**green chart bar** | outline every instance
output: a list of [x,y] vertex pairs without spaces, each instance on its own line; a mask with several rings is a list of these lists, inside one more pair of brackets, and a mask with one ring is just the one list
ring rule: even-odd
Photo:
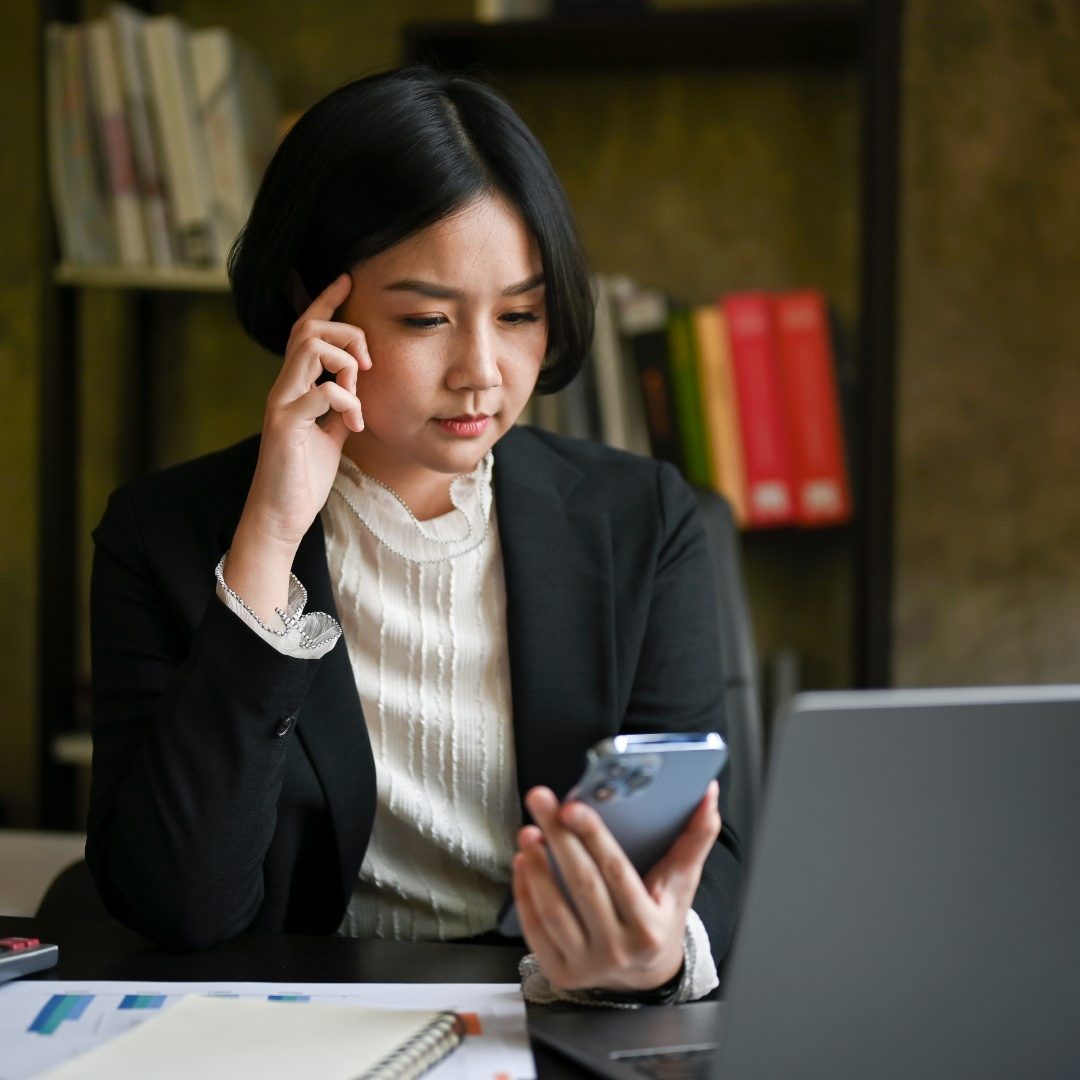
[[79,1020],[95,995],[61,994],[51,996],[48,1002],[44,1005],[27,1030],[42,1035],[53,1035],[64,1020]]

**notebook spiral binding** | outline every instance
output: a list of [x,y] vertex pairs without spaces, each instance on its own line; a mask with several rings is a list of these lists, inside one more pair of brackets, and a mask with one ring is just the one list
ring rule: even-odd
[[410,1080],[421,1075],[447,1055],[463,1038],[465,1031],[461,1018],[455,1012],[443,1012],[405,1045],[386,1057],[365,1074],[366,1080]]

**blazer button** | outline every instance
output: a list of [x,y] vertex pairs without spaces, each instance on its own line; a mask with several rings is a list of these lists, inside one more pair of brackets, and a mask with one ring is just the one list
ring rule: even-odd
[[275,736],[282,737],[287,735],[294,725],[296,718],[296,713],[288,716],[281,718],[275,732]]

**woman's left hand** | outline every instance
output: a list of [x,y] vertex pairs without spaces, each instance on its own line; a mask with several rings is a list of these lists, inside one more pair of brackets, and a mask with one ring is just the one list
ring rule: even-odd
[[[513,864],[513,893],[524,936],[552,986],[564,989],[601,988],[622,992],[654,989],[673,978],[682,966],[686,917],[699,882],[703,864],[721,829],[715,780],[665,857],[642,879],[594,810],[577,800],[561,806],[551,790],[539,786],[528,791],[525,802],[536,824],[521,828]],[[568,904],[547,858],[550,847],[575,906]]]

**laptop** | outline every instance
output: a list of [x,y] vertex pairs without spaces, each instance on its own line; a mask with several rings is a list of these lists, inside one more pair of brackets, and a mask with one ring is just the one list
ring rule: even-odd
[[982,1080],[1080,1076],[1080,686],[817,693],[797,696],[780,724],[744,907],[725,986],[725,1001],[623,1012],[530,1010],[530,1033],[600,1076],[640,1080],[641,1076],[806,1080]]

